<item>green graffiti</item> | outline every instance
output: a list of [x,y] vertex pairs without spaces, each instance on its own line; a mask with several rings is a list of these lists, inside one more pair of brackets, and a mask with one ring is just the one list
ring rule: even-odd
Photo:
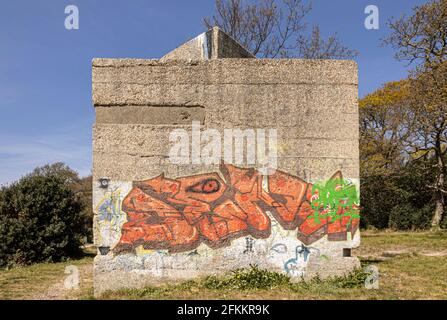
[[320,224],[322,219],[328,218],[327,222],[332,223],[344,218],[345,217],[350,217],[349,221],[346,225],[348,228],[351,224],[352,220],[360,218],[359,207],[359,195],[356,186],[350,182],[341,178],[333,178],[324,183],[317,183],[313,185],[312,192],[313,195],[319,195],[310,202],[313,212],[314,213],[307,218],[313,219],[316,224]]

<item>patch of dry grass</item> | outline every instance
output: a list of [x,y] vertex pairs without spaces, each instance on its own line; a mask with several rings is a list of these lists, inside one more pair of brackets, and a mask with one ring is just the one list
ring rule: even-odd
[[[8,299],[77,299],[80,297],[89,297],[93,295],[92,282],[92,269],[93,257],[89,256],[81,259],[58,263],[41,263],[29,266],[0,271],[0,299],[4,300]],[[67,290],[64,286],[64,280],[70,274],[65,274],[65,268],[70,265],[78,267],[80,279],[80,290]]]

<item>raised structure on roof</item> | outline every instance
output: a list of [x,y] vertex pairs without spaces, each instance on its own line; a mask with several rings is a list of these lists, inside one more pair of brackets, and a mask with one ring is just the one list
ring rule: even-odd
[[173,60],[207,60],[225,58],[256,58],[236,41],[217,27],[214,28],[207,31],[181,45],[161,58],[160,61]]

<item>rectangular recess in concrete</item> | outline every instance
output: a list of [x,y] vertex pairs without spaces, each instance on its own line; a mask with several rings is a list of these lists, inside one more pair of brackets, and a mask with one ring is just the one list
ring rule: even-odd
[[96,112],[96,123],[115,124],[150,124],[155,125],[168,124],[172,125],[181,124],[191,124],[192,121],[200,121],[201,124],[204,124],[205,116],[205,109],[201,106],[177,106],[167,105],[165,106],[116,106],[112,107],[106,106],[98,106],[95,108]]

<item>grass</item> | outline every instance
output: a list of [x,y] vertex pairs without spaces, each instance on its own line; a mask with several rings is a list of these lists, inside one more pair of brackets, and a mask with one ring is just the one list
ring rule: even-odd
[[[373,299],[447,299],[447,283],[445,275],[447,271],[447,259],[443,257],[429,257],[407,256],[395,258],[378,264],[380,275],[379,282],[380,286],[378,290],[369,290],[364,287],[364,281],[367,275],[363,271],[359,270],[344,278],[335,278],[327,280],[323,280],[316,278],[308,282],[292,283],[288,281],[274,285],[269,288],[257,288],[245,287],[236,281],[230,280],[231,286],[220,286],[222,280],[210,283],[207,279],[185,282],[179,285],[172,285],[160,287],[150,287],[143,289],[130,289],[107,293],[101,298],[108,299],[255,299],[354,299],[358,300]],[[218,286],[213,286],[215,282]]]
[[105,299],[255,299],[299,299],[304,295],[309,296],[310,293],[315,299],[325,293],[330,292],[335,293],[341,290],[346,290],[356,288],[362,286],[367,275],[363,271],[358,270],[346,277],[337,277],[326,280],[315,278],[307,282],[303,281],[296,283],[291,282],[289,277],[283,274],[262,270],[252,265],[252,268],[236,270],[223,277],[210,276],[202,279],[184,282],[178,285],[171,285],[159,287],[148,287],[144,289],[127,289],[113,292],[109,292],[101,297]]
[[[430,233],[426,232],[411,233],[373,232],[362,233],[362,246],[354,251],[354,254],[362,257],[363,266],[372,264],[378,267],[380,274],[378,290],[369,290],[364,287],[364,282],[368,274],[361,270],[357,270],[348,276],[323,280],[316,278],[306,282],[293,283],[286,275],[259,269],[254,266],[248,269],[235,270],[222,277],[211,276],[174,285],[166,285],[159,287],[149,287],[142,289],[129,289],[106,293],[100,298],[107,299],[447,299],[447,255],[433,255],[433,253],[447,252],[447,232]],[[50,293],[53,288],[56,298],[87,299],[92,298],[92,290],[91,271],[92,257],[87,257],[80,260],[54,264],[42,264],[9,270],[0,271],[0,299],[54,298]],[[81,289],[75,291],[57,290],[65,277],[64,270],[67,265],[78,265],[81,275]],[[405,250],[406,253],[394,258],[380,259],[382,252],[388,250]]]
[[[29,266],[15,268],[8,270],[0,270],[0,299],[67,299],[88,298],[93,295],[92,280],[92,273],[93,255],[90,253],[86,253],[85,257],[77,260],[71,260],[59,263],[41,263]],[[64,286],[64,279],[70,274],[65,274],[65,268],[71,265],[78,267],[80,278],[80,290],[66,290]]]
[[356,249],[357,254],[377,253],[386,250],[407,250],[416,253],[425,253],[433,251],[447,251],[447,231],[429,232],[373,232],[367,231],[362,233],[362,244],[360,248]]

